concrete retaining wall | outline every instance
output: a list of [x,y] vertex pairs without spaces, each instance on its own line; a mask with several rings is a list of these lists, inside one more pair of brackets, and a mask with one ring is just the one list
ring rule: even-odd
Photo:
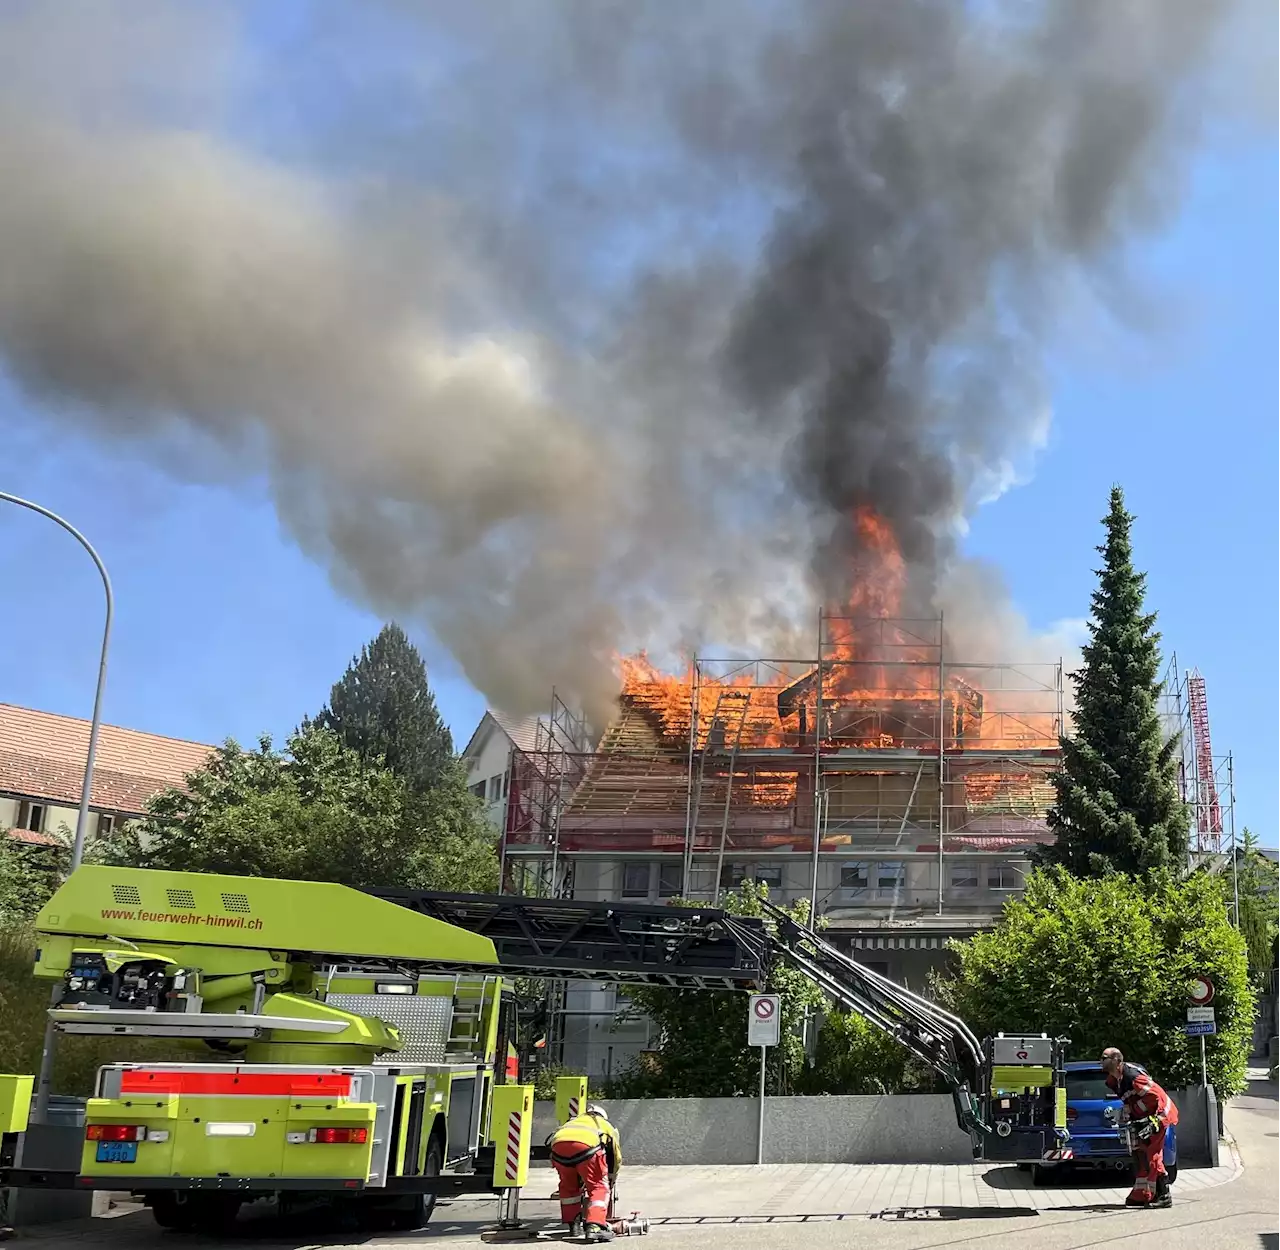
[[[765,1163],[972,1163],[969,1137],[957,1127],[952,1099],[945,1094],[766,1098],[765,1111]],[[758,1100],[743,1098],[713,1099],[611,1100],[606,1106],[620,1134],[626,1163],[661,1165],[755,1163]],[[534,1114],[534,1142],[540,1145],[554,1128],[554,1104],[538,1103]]]
[[[952,1099],[947,1095],[901,1095],[766,1098],[765,1112],[765,1163],[923,1163],[960,1164],[973,1162],[969,1137],[957,1127]],[[758,1100],[745,1098],[610,1100],[606,1107],[621,1135],[625,1162],[644,1165],[745,1164],[755,1163]],[[1212,1092],[1197,1087],[1172,1093],[1179,1110],[1178,1151],[1181,1163],[1210,1166],[1217,1165],[1218,1109]],[[540,1146],[555,1128],[554,1103],[539,1103],[535,1107],[534,1142]]]

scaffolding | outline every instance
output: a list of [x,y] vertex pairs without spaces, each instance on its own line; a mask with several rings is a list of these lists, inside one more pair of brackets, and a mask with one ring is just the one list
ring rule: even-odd
[[1166,741],[1177,736],[1178,783],[1180,797],[1187,808],[1194,841],[1191,850],[1191,862],[1212,862],[1223,855],[1233,862],[1237,854],[1235,817],[1234,761],[1232,753],[1214,754],[1209,734],[1205,681],[1197,669],[1182,666],[1175,651],[1167,663],[1161,686],[1161,713]]
[[538,862],[556,893],[572,887],[573,866],[593,861],[659,861],[659,895],[714,901],[748,869],[780,875],[781,864],[794,884],[773,892],[787,901],[802,897],[833,918],[879,911],[891,918],[959,911],[986,912],[1020,889],[1031,847],[1052,840],[1045,821],[1064,720],[1062,664],[977,664],[949,653],[943,621],[853,617],[820,613],[814,649],[809,656],[767,659],[696,657],[680,678],[643,670],[628,676],[614,717],[597,743],[584,747],[583,733],[553,733],[514,763],[503,863]]

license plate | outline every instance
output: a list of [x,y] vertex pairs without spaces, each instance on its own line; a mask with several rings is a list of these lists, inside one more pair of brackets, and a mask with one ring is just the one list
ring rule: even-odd
[[135,1163],[137,1156],[137,1142],[103,1141],[98,1143],[96,1151],[96,1161],[100,1163]]

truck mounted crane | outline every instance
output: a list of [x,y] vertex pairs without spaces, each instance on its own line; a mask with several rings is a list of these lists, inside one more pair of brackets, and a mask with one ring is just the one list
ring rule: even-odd
[[980,1041],[960,1019],[855,961],[777,907],[754,919],[706,908],[362,889],[330,884],[83,865],[62,885],[37,916],[35,974],[60,986],[49,1016],[62,1034],[171,1039],[194,1056],[186,1062],[119,1062],[101,1067],[88,1106],[78,1169],[24,1169],[20,1149],[32,1078],[0,1076],[0,1186],[124,1190],[141,1194],[162,1226],[184,1228],[224,1225],[245,1201],[271,1195],[283,1206],[325,1198],[352,1203],[373,1221],[409,1229],[426,1223],[438,1194],[495,1193],[518,1199],[530,1162],[533,1093],[507,1066],[515,1000],[504,978],[525,976],[709,989],[762,990],[775,963],[789,960],[837,1003],[883,1029],[944,1078],[976,1157],[1035,1162],[1067,1153],[1064,1064],[1066,1039],[999,1035]]

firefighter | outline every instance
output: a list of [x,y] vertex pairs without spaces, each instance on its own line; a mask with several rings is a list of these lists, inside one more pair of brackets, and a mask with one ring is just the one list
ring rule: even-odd
[[[621,1166],[620,1138],[600,1105],[591,1102],[584,1113],[571,1118],[548,1138],[552,1162],[559,1176],[559,1196],[562,1218],[572,1232],[585,1224],[586,1239],[590,1242],[607,1242],[613,1239],[610,1218],[611,1192]],[[586,1207],[584,1220],[583,1206],[584,1198]]]
[[1126,1200],[1126,1205],[1166,1208],[1172,1205],[1163,1157],[1167,1127],[1178,1122],[1177,1107],[1163,1088],[1138,1067],[1125,1061],[1120,1049],[1108,1048],[1102,1053],[1101,1064],[1108,1086],[1123,1101],[1134,1136],[1136,1172],[1134,1186]]

